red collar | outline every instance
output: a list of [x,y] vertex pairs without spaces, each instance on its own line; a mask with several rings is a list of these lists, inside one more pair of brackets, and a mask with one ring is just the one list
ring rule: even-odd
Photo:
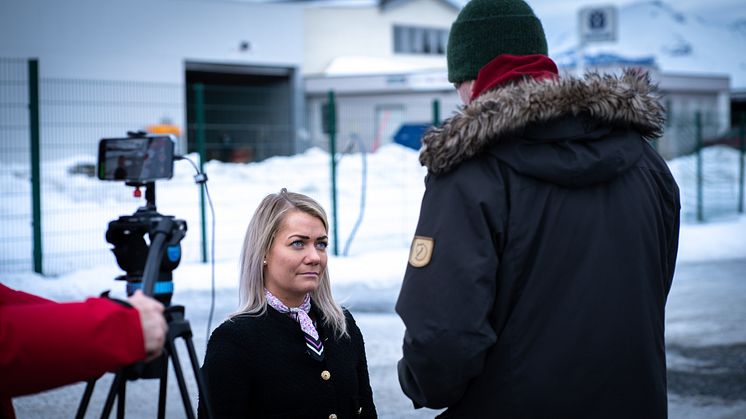
[[501,54],[480,69],[472,90],[472,99],[476,98],[485,92],[494,89],[511,81],[528,77],[537,80],[548,78],[558,78],[558,70],[556,65],[549,57],[540,54],[522,55]]

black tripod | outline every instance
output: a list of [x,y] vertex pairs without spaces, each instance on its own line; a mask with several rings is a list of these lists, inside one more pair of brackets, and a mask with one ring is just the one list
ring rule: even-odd
[[[192,339],[192,333],[189,322],[184,318],[184,307],[179,305],[169,306],[171,292],[167,292],[166,302],[159,298],[167,307],[164,314],[169,327],[162,355],[156,359],[146,363],[137,363],[117,371],[108,393],[101,417],[102,419],[109,418],[115,399],[117,399],[117,419],[124,419],[125,410],[126,382],[141,379],[159,379],[158,419],[163,419],[165,415],[168,369],[168,360],[171,359],[184,406],[186,418],[195,418],[175,343],[177,337],[184,340],[202,401],[203,413],[206,418],[211,418],[211,409],[207,396],[206,386],[202,377]],[[131,186],[146,186],[147,206],[138,210],[133,217],[122,217],[117,221],[110,223],[107,240],[115,244],[115,250],[120,266],[127,265],[120,260],[121,252],[117,253],[117,229],[125,230],[128,242],[133,236],[132,231],[137,232],[137,228],[150,225],[149,230],[151,241],[142,275],[143,294],[153,296],[157,277],[162,276],[161,267],[167,245],[176,246],[185,235],[186,223],[180,220],[175,220],[170,216],[162,216],[155,211],[155,200],[154,183],[150,183]],[[77,419],[84,418],[97,379],[88,381],[76,415]],[[129,251],[134,248],[141,248],[142,244],[122,246]],[[178,260],[169,267],[176,268]],[[122,229],[123,224],[128,226]],[[170,270],[168,274],[170,280]]]

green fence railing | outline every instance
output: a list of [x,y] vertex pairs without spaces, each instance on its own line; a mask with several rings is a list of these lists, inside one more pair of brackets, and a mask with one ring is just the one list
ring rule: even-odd
[[[688,115],[675,115],[675,121],[671,127],[681,145],[681,153],[676,158],[669,160],[669,165],[679,185],[682,203],[682,219],[699,222],[711,220],[743,212],[744,200],[744,187],[743,162],[746,151],[741,144],[743,140],[742,128],[734,127],[724,132],[719,132],[712,116],[702,113],[695,113]],[[669,142],[673,132],[667,132]]]
[[166,116],[180,118],[183,111],[183,87],[174,84],[44,78],[43,63],[34,60],[0,59],[0,110],[0,147],[3,151],[0,169],[0,186],[6,203],[0,216],[0,230],[5,240],[0,252],[0,271],[31,270],[48,275],[55,275],[90,266],[113,263],[114,259],[104,237],[108,222],[121,215],[133,213],[142,203],[132,198],[132,191],[121,183],[110,183],[97,180],[94,176],[99,138],[126,136],[128,131],[143,129]]
[[[416,226],[425,172],[417,160],[417,141],[397,146],[405,128],[426,129],[456,108],[455,100],[421,94],[413,98],[378,98],[376,103],[332,94],[306,100],[306,125],[300,133],[292,129],[292,102],[286,86],[208,86],[159,83],[44,78],[43,63],[21,59],[0,59],[0,192],[4,198],[0,203],[0,273],[26,271],[55,275],[93,266],[116,263],[104,236],[109,221],[133,213],[142,202],[132,198],[132,189],[120,183],[99,181],[94,177],[98,139],[119,136],[165,120],[186,122],[177,151],[190,154],[208,174],[217,213],[218,260],[237,259],[250,216],[263,195],[291,184],[296,191],[313,196],[330,212],[332,247],[334,254],[408,246]],[[665,135],[658,144],[681,188],[684,221],[706,221],[744,211],[744,123],[725,133],[717,127],[714,115],[671,115]],[[211,225],[206,223],[204,196],[193,182],[193,168],[178,164],[173,179],[158,184],[158,211],[187,221],[189,232],[182,242],[182,261],[206,261]]]
[[30,105],[29,78],[29,65],[26,59],[0,59],[0,186],[3,198],[0,202],[0,235],[3,239],[0,243],[0,271],[34,271],[34,260],[39,258],[34,256],[33,233],[32,225],[39,225],[33,222],[32,202],[33,198],[31,159]]
[[32,202],[33,262],[34,272],[39,273],[43,272],[42,250],[43,246],[42,238],[41,193],[40,142],[39,95],[39,65],[38,60],[29,60],[28,64],[29,110],[30,148],[31,149],[30,158],[32,192],[31,197]]

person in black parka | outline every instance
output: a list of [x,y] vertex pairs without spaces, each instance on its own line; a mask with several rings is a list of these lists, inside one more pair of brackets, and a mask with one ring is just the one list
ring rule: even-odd
[[617,75],[586,74],[584,78],[559,77],[556,65],[546,55],[546,42],[541,24],[527,4],[520,0],[473,0],[465,6],[451,28],[447,52],[449,76],[466,105],[458,113],[425,134],[419,161],[428,168],[420,215],[396,309],[406,328],[398,374],[402,389],[416,407],[446,408],[443,418],[666,418],[667,414],[664,308],[673,277],[678,245],[680,201],[678,188],[667,166],[648,141],[662,136],[664,111],[646,72],[632,69]]
[[363,337],[350,312],[338,305],[333,299],[327,265],[328,226],[326,214],[319,204],[308,196],[283,190],[279,194],[269,194],[259,205],[248,227],[241,257],[240,310],[213,331],[209,341],[202,370],[208,395],[200,394],[199,417],[205,417],[208,401],[214,418],[297,418],[320,419],[377,418],[369,379]]

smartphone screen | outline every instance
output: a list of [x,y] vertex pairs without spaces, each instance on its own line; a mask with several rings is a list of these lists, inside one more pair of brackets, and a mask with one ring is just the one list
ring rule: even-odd
[[174,137],[162,135],[160,136],[150,136],[139,138],[115,138],[101,139],[99,143],[98,164],[98,178],[102,180],[145,182],[160,179],[170,179],[173,175]]

